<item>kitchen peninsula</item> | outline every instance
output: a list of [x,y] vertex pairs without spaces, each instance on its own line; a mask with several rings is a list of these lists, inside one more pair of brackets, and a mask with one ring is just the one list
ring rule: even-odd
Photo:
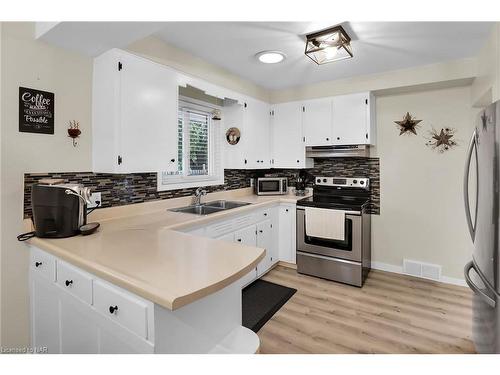
[[[57,239],[34,238],[30,241],[31,255],[32,333],[33,347],[40,343],[49,343],[48,352],[72,352],[71,347],[85,348],[90,352],[195,353],[256,353],[259,348],[259,340],[255,333],[241,325],[241,288],[248,275],[265,256],[267,249],[200,236],[193,228],[223,221],[233,217],[258,221],[257,215],[274,216],[268,211],[280,204],[294,204],[297,198],[291,195],[279,197],[258,197],[250,193],[250,189],[210,194],[210,198],[221,199],[227,197],[252,204],[246,206],[201,217],[166,210],[187,203],[192,198],[183,198],[98,210],[88,219],[101,221],[100,231],[92,235]],[[65,333],[65,322],[72,330]]]

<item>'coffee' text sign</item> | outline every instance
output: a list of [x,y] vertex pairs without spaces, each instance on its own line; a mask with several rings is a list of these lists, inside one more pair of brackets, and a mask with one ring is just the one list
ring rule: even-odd
[[54,93],[23,87],[19,87],[19,131],[22,132],[40,133],[47,134],[54,134]]

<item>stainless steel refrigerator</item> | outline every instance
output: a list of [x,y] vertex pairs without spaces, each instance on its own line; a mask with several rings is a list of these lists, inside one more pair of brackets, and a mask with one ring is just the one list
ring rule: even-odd
[[500,101],[491,105],[480,113],[475,122],[475,128],[468,149],[464,178],[464,195],[466,218],[470,233],[474,246],[472,260],[464,267],[465,280],[474,293],[473,298],[473,340],[477,353],[500,353],[500,274],[499,251],[499,178],[500,168],[499,155],[500,133]]

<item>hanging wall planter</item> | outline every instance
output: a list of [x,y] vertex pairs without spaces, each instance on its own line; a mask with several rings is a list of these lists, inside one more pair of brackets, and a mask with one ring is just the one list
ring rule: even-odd
[[69,138],[72,138],[74,148],[75,147],[77,146],[77,138],[81,135],[81,131],[79,128],[79,123],[76,121],[74,120],[69,122],[69,128],[67,129]]

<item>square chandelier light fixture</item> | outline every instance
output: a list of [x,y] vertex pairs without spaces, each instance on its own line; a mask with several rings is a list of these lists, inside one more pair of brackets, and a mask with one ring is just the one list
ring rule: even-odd
[[305,54],[319,65],[353,57],[353,55],[350,43],[351,39],[342,26],[338,25],[328,29],[310,34],[306,36],[307,40],[306,43]]

